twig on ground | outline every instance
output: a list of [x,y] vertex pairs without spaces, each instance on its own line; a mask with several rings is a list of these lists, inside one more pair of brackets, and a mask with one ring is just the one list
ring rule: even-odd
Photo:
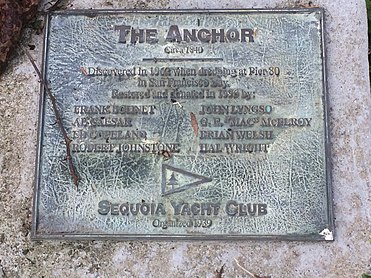
[[249,275],[254,278],[256,278],[256,275],[250,272],[242,266],[240,265],[237,259],[234,259],[237,265],[244,271]]
[[225,264],[223,264],[221,268],[219,269],[221,270],[216,270],[216,273],[215,278],[222,278],[222,276],[224,272],[224,268]]
[[260,276],[253,273],[252,273],[242,266],[240,264],[237,259],[234,259],[237,265],[251,277],[254,278],[270,278],[270,276]]
[[72,158],[70,145],[72,141],[68,136],[65,128],[58,108],[56,102],[56,100],[51,90],[47,81],[43,79],[42,75],[40,71],[34,61],[34,60],[28,50],[22,46],[20,46],[27,56],[35,70],[39,78],[39,80],[42,85],[45,89],[49,98],[51,101],[52,105],[52,109],[55,115],[57,123],[59,128],[62,133],[65,142],[66,148],[66,159],[68,163],[69,171],[74,183],[77,187],[80,179],[79,178],[75,169]]

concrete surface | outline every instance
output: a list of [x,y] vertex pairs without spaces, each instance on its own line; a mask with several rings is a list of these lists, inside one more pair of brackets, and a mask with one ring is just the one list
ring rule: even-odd
[[[30,242],[30,234],[35,154],[36,150],[39,88],[38,80],[30,63],[24,55],[19,55],[11,63],[6,73],[0,77],[0,113],[1,117],[0,158],[1,175],[0,190],[0,277],[194,277],[217,277],[215,271],[225,265],[223,277],[252,277],[247,271],[261,276],[282,277],[357,277],[370,270],[371,259],[370,146],[370,98],[367,55],[367,34],[366,13],[364,0],[338,0],[296,1],[270,0],[248,1],[237,0],[219,1],[160,0],[156,1],[136,0],[120,1],[116,0],[106,1],[71,0],[67,8],[172,8],[176,9],[191,8],[268,8],[308,5],[325,7],[326,16],[326,40],[328,75],[328,85],[332,149],[335,233],[335,242],[289,242],[269,241],[205,242],[173,241],[120,242],[108,241],[62,242],[54,241]],[[35,35],[35,31],[29,30],[32,35],[22,43],[37,45],[31,53],[41,65],[42,45],[42,35]],[[243,267],[238,266],[235,260]]]

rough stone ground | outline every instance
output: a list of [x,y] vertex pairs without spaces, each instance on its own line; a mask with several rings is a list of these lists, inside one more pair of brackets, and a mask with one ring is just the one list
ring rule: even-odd
[[[136,8],[140,9],[227,8],[259,8],[290,7],[304,5],[324,7],[326,12],[326,40],[328,75],[328,84],[332,149],[334,207],[336,231],[335,242],[291,242],[269,241],[207,242],[173,241],[129,241],[125,242],[107,241],[62,242],[56,241],[30,242],[30,232],[38,114],[39,83],[30,63],[24,55],[20,55],[12,61],[6,73],[0,77],[0,172],[0,277],[193,277],[215,277],[215,271],[225,264],[223,277],[250,277],[247,273],[236,264],[235,258],[249,271],[259,275],[269,275],[276,277],[359,277],[370,268],[371,261],[370,142],[370,96],[368,75],[366,13],[364,0],[337,0],[295,1],[263,0],[257,1],[228,0],[215,1],[165,0],[151,1],[147,0],[109,1],[70,0],[67,8]],[[33,34],[25,43],[37,45],[31,53],[41,65],[42,45],[42,35]]]

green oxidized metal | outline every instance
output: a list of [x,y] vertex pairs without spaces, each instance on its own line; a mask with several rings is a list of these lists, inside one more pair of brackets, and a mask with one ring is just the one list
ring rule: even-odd
[[332,215],[327,146],[326,99],[323,36],[323,11],[319,9],[287,10],[135,11],[74,11],[53,13],[48,16],[44,63],[44,77],[56,99],[67,134],[72,141],[70,145],[72,159],[80,180],[77,188],[73,183],[66,158],[66,146],[47,97],[41,99],[40,131],[33,225],[33,238],[191,238],[204,239],[263,238],[332,240]]

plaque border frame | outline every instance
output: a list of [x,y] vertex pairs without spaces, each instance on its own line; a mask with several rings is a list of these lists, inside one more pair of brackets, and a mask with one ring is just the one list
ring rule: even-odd
[[39,191],[41,163],[40,162],[42,146],[44,115],[44,103],[47,98],[43,84],[40,81],[39,111],[37,129],[37,144],[35,166],[35,174],[33,198],[31,232],[30,236],[31,240],[153,240],[162,240],[166,241],[175,240],[186,240],[228,241],[255,240],[304,241],[334,241],[335,232],[332,175],[331,148],[331,143],[329,133],[329,120],[326,55],[325,42],[325,9],[321,7],[305,8],[294,7],[296,8],[284,8],[274,9],[270,8],[254,9],[172,9],[165,10],[157,9],[140,10],[136,9],[82,9],[58,11],[50,12],[45,15],[45,20],[42,61],[42,75],[44,81],[46,76],[46,61],[50,21],[51,15],[85,15],[90,16],[134,13],[141,14],[172,14],[176,13],[183,14],[206,14],[222,13],[237,14],[248,13],[252,14],[267,13],[278,14],[282,13],[295,14],[299,13],[319,12],[320,16],[320,31],[321,42],[320,42],[322,66],[322,80],[323,96],[322,96],[324,120],[325,166],[326,167],[327,211],[328,220],[327,224],[327,228],[317,234],[298,234],[294,233],[290,234],[274,235],[234,235],[216,235],[162,234],[112,234],[94,233],[90,234],[80,233],[64,233],[42,234],[37,232],[38,220],[38,205],[40,198]]

